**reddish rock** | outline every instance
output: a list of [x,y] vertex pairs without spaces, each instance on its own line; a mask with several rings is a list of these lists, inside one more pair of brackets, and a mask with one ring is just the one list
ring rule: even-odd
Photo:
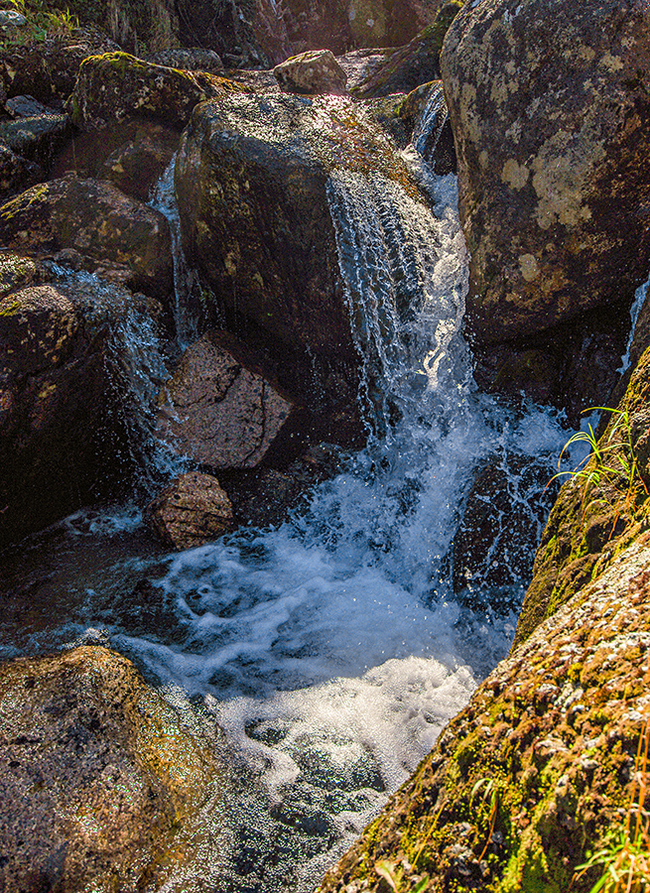
[[338,63],[331,51],[327,50],[319,50],[305,52],[290,58],[274,68],[274,74],[282,90],[291,93],[314,94],[341,94],[346,92],[347,75]]
[[185,351],[178,369],[161,393],[158,432],[179,454],[214,468],[252,468],[263,460],[274,443],[277,450],[281,432],[286,438],[294,411],[292,403],[279,394],[261,375],[246,368],[222,343],[217,333],[210,333]]
[[166,544],[176,549],[186,549],[201,545],[215,539],[231,527],[233,522],[233,510],[229,499],[216,477],[196,472],[190,472],[182,475],[160,493],[146,510],[146,520]]

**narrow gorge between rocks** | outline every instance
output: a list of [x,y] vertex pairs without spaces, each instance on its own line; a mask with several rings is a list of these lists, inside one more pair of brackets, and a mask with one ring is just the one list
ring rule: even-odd
[[[432,211],[382,175],[333,174],[327,191],[356,345],[363,358],[362,403],[369,433],[368,447],[342,459],[343,471],[313,490],[305,507],[280,526],[264,530],[247,527],[194,550],[168,556],[145,534],[137,504],[84,509],[8,553],[12,594],[1,622],[2,658],[47,652],[74,644],[105,644],[130,657],[175,705],[191,702],[207,722],[217,724],[235,774],[218,820],[226,826],[209,889],[247,891],[309,891],[432,747],[444,724],[464,706],[477,683],[508,651],[549,501],[545,488],[567,435],[554,411],[523,400],[517,408],[480,392],[472,380],[472,357],[460,332],[467,282],[466,250],[458,219],[455,176],[434,176],[411,145],[404,156],[430,190]],[[139,486],[145,490],[183,465],[153,441],[150,413],[165,366],[152,331],[134,321],[115,337],[119,375],[126,377],[131,448],[146,463]],[[452,544],[476,470],[488,463],[505,476],[509,504],[483,565],[459,596],[454,593]],[[189,331],[181,304],[189,273],[176,257],[177,331]],[[156,191],[154,202],[174,220],[173,183],[168,171]],[[59,269],[60,278],[88,276]]]

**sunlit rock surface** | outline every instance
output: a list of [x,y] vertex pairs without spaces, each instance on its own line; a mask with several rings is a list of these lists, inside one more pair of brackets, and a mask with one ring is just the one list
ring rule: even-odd
[[332,52],[328,50],[306,52],[290,58],[274,68],[274,74],[282,90],[289,93],[310,94],[344,94],[346,90],[347,75],[338,63]]
[[480,343],[529,335],[575,317],[591,307],[629,297],[646,277],[650,256],[650,188],[646,166],[650,112],[646,77],[650,62],[650,10],[643,0],[622,3],[587,0],[568,13],[564,0],[487,0],[465,5],[448,32],[441,57],[441,68],[458,154],[461,216],[471,258],[471,282],[468,303],[469,326]]
[[218,834],[212,814],[219,804],[222,772],[208,745],[156,691],[147,687],[129,660],[101,646],[85,646],[49,658],[17,660],[0,665],[0,785],[3,807],[0,819],[0,884],[3,889],[31,893],[48,889],[133,893],[166,889],[170,878],[184,876],[184,890],[198,890],[197,876],[210,877],[209,861],[215,862]]

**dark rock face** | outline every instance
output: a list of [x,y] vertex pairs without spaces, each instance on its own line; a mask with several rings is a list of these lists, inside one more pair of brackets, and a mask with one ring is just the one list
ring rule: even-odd
[[32,893],[46,889],[74,891],[119,889],[125,893],[161,889],[169,876],[201,857],[190,843],[201,822],[210,823],[209,813],[217,803],[221,781],[219,767],[205,743],[186,730],[175,711],[152,689],[147,688],[130,661],[102,647],[85,647],[47,658],[15,661],[0,666],[0,697],[3,707],[0,717],[0,789],[3,805],[0,821],[0,885],[4,889]]
[[117,270],[123,283],[163,299],[172,292],[171,245],[168,223],[162,215],[140,202],[129,198],[107,182],[79,179],[72,175],[62,179],[37,185],[0,207],[0,240],[5,245],[23,252],[55,252],[64,248],[71,248],[92,259],[97,266],[108,265]]
[[233,525],[233,509],[227,495],[215,477],[197,472],[189,472],[179,477],[163,490],[146,509],[146,520],[166,544],[176,549],[186,549],[201,545],[218,537]]
[[116,395],[110,373],[114,329],[128,312],[137,312],[138,300],[123,289],[82,283],[38,283],[39,269],[33,262],[18,257],[4,256],[2,268],[7,291],[0,301],[0,452],[4,458],[0,468],[0,546],[63,517],[93,496],[100,496],[116,485],[114,479],[119,467],[119,447],[125,436],[118,413],[111,415]]
[[347,76],[335,58],[332,52],[328,50],[319,50],[306,52],[292,57],[274,68],[274,74],[282,90],[289,93],[312,94],[345,94]]
[[477,5],[467,4],[449,29],[441,57],[441,68],[458,154],[461,216],[471,257],[471,280],[468,308],[469,325],[478,342],[492,342],[530,335],[576,317],[588,309],[626,297],[645,279],[650,261],[650,186],[646,166],[650,112],[646,73],[650,64],[650,11],[642,0],[587,0],[568,17],[562,0],[521,3],[517,0],[488,0]]
[[281,396],[261,375],[244,367],[228,349],[217,333],[210,333],[186,351],[174,376],[165,386],[161,395],[158,434],[177,452],[212,468],[251,468],[263,461],[274,444],[277,452],[280,441],[288,439],[300,414],[290,401]]
[[445,35],[451,23],[462,7],[460,0],[451,0],[442,5],[434,21],[406,45],[394,51],[385,64],[354,90],[355,94],[362,98],[380,97],[399,92],[409,92],[420,85],[440,78],[440,54]]

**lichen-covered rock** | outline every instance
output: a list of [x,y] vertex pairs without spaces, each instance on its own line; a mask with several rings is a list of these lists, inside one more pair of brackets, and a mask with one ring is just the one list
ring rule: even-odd
[[467,303],[470,328],[477,341],[490,342],[525,336],[569,320],[590,308],[631,295],[646,276],[650,261],[650,183],[646,171],[650,109],[646,82],[650,63],[650,11],[644,0],[627,0],[623,3],[586,0],[568,15],[564,0],[488,0],[466,4],[448,31],[441,57],[441,68],[459,159],[460,212],[471,258],[471,283]]
[[144,204],[126,196],[108,182],[82,179],[70,175],[61,179],[36,185],[0,207],[0,242],[21,252],[40,253],[55,252],[64,248],[71,248],[94,260],[95,264],[112,265],[123,273],[122,283],[164,300],[172,291],[172,264],[169,226],[163,215]]
[[354,89],[354,94],[361,98],[381,97],[398,92],[409,92],[424,83],[440,78],[440,54],[445,35],[451,23],[462,7],[462,0],[450,0],[440,7],[434,21],[406,45],[394,51],[383,66],[369,76],[369,78]]
[[590,852],[606,849],[616,834],[625,837],[626,817],[632,801],[648,807],[645,784],[638,784],[643,767],[636,757],[641,736],[647,733],[648,649],[650,645],[650,543],[646,534],[619,556],[602,578],[585,586],[484,681],[467,706],[444,730],[436,746],[361,839],[327,875],[320,889],[323,893],[386,890],[385,875],[390,873],[397,889],[412,889],[424,881],[424,890],[460,893],[479,890],[507,893],[538,891],[587,893],[606,868],[576,871]]
[[277,452],[290,436],[299,415],[299,410],[258,373],[245,367],[229,349],[230,341],[216,332],[211,332],[185,351],[178,369],[161,393],[158,433],[178,454],[188,456],[195,461],[214,468],[252,468],[264,460],[272,446]]
[[86,58],[80,68],[77,82],[69,103],[73,123],[84,129],[100,129],[133,117],[143,117],[157,119],[169,126],[181,128],[185,126],[195,105],[205,100],[244,91],[245,87],[210,73],[187,71],[153,64],[123,52],[114,52]]
[[123,412],[117,412],[120,395],[119,371],[116,366],[125,347],[123,339],[124,324],[132,313],[134,326],[144,327],[148,318],[146,306],[126,290],[92,281],[43,282],[47,275],[34,261],[3,253],[0,266],[0,455],[0,547],[65,516],[94,497],[108,494],[123,484],[130,467],[121,464],[121,453],[129,455]]
[[17,660],[0,665],[0,788],[3,806],[0,821],[0,888],[7,890],[36,893],[45,889],[105,893],[118,889],[124,893],[170,889],[165,883],[181,871],[189,884],[193,875],[210,869],[200,863],[214,857],[218,835],[214,815],[223,783],[223,772],[212,753],[207,739],[197,736],[181,715],[145,684],[130,661],[101,646],[84,646],[53,657]]
[[289,93],[312,94],[344,94],[346,90],[347,75],[338,63],[332,52],[328,50],[315,50],[299,54],[288,59],[274,68],[274,74],[282,90]]
[[645,351],[632,376],[626,392],[617,409],[606,416],[607,427],[600,439],[601,460],[594,454],[585,466],[565,483],[549,517],[534,563],[532,580],[527,593],[517,627],[515,643],[522,642],[545,618],[550,616],[580,588],[601,575],[620,551],[634,541],[647,526],[650,507],[648,492],[650,485],[650,415],[646,405],[650,392],[650,351]]
[[215,539],[231,527],[233,523],[233,510],[229,499],[216,477],[196,472],[188,472],[177,478],[156,497],[146,510],[146,520],[166,544],[176,549],[186,549],[201,545]]

